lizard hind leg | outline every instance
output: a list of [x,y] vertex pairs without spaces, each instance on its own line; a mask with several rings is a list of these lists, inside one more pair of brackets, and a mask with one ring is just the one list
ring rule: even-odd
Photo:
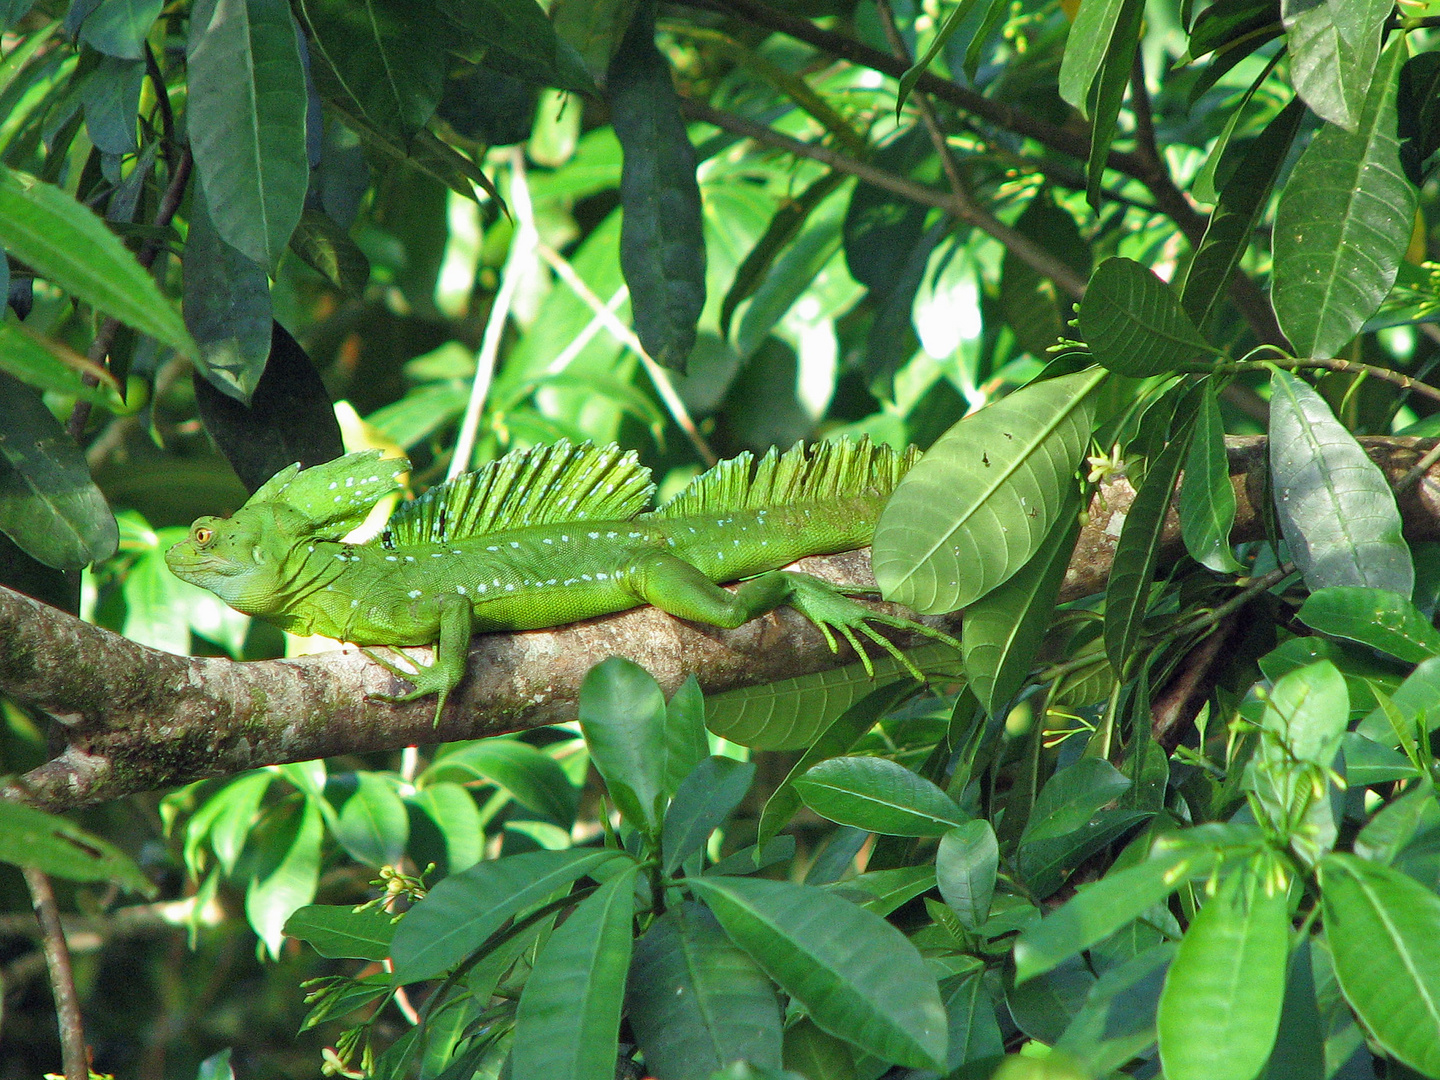
[[391,649],[390,656],[402,656],[415,670],[402,669],[388,657],[368,648],[361,648],[365,655],[397,677],[412,684],[414,690],[400,695],[373,695],[376,699],[397,703],[412,701],[433,693],[438,696],[434,724],[438,727],[447,698],[464,677],[469,643],[473,626],[473,609],[469,601],[458,595],[441,600],[435,658],[432,664],[424,664],[412,657]]

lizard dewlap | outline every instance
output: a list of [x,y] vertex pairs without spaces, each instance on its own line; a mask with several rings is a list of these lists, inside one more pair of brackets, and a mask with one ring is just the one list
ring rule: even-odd
[[[214,592],[236,609],[298,634],[319,634],[364,646],[437,645],[435,662],[411,675],[380,656],[371,656],[416,688],[397,701],[438,693],[437,722],[447,696],[462,678],[471,633],[552,627],[649,603],[679,617],[732,629],[781,605],[791,605],[820,627],[834,648],[833,626],[864,656],[856,631],[904,658],[866,622],[906,627],[955,644],[939,631],[870,611],[811,576],[778,570],[802,556],[839,552],[869,545],[883,503],[917,456],[861,440],[828,442],[754,459],[748,452],[714,467],[657,510],[647,510],[655,487],[632,451],[565,442],[513,452],[473,473],[464,474],[394,511],[381,537],[361,545],[342,542],[380,498],[397,489],[409,463],[368,450],[303,470],[293,464],[268,481],[230,518],[201,517],[165,557],[174,574]],[[733,593],[716,584],[749,578]]]

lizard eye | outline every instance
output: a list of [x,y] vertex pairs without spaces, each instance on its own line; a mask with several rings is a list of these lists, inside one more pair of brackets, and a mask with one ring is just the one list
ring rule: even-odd
[[196,543],[201,546],[207,545],[211,540],[213,536],[213,532],[210,528],[200,527],[193,530],[193,538]]

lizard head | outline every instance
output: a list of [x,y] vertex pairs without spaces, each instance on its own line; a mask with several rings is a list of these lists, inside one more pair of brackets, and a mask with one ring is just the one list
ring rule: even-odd
[[208,516],[195,519],[186,538],[171,547],[164,556],[169,567],[179,578],[218,594],[229,606],[250,615],[265,615],[279,610],[288,595],[290,581],[284,564],[293,545],[282,538],[295,536],[295,522],[276,520],[294,514],[272,504],[245,506],[228,519]]

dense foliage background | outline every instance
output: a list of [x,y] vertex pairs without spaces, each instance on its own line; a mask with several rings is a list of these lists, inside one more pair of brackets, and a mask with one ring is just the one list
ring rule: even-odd
[[[846,434],[929,450],[882,520],[873,561],[883,595],[963,625],[964,655],[924,649],[925,690],[881,659],[714,696],[610,658],[583,680],[577,720],[500,737],[288,763],[213,780],[165,741],[169,715],[153,716],[121,755],[97,749],[110,705],[173,692],[161,659],[53,619],[0,588],[0,770],[12,776],[0,822],[0,865],[0,1079],[92,1069],[121,1076],[612,1077],[1101,1077],[1440,1077],[1440,820],[1432,739],[1440,720],[1440,518],[1428,436],[1440,432],[1437,205],[1440,58],[1426,5],[1373,0],[793,0],[551,0],[12,0],[0,4],[0,233],[9,303],[0,331],[0,582],[159,650],[253,662],[304,648],[169,575],[161,557],[196,515],[231,511],[278,468],[372,446],[411,457],[413,490],[532,443],[589,439],[635,447],[666,496],[720,457]],[[181,786],[88,807],[93,791],[35,785],[88,753]]]

